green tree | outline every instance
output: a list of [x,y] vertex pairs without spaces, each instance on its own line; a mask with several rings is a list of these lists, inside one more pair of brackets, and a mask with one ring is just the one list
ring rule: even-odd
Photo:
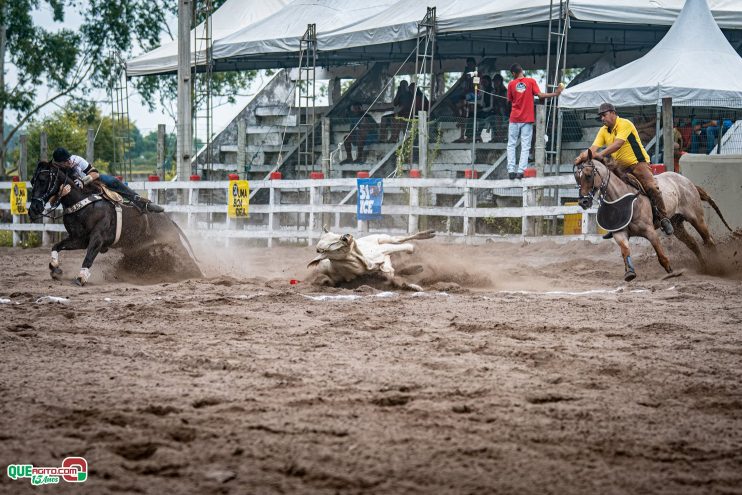
[[[124,143],[119,139],[114,145],[112,119],[108,116],[103,116],[100,110],[95,105],[77,101],[72,101],[63,108],[41,120],[32,120],[28,126],[28,156],[30,174],[40,158],[40,136],[42,131],[47,133],[47,141],[50,152],[56,147],[63,146],[70,152],[84,157],[86,153],[87,139],[87,131],[90,127],[96,131],[94,148],[95,160],[95,166],[105,172],[117,173],[121,171],[109,170],[109,164],[114,160],[114,146],[116,146],[116,156],[121,157],[124,152]],[[134,145],[138,141],[142,141],[141,133],[134,124],[130,124],[131,134],[129,144]],[[133,145],[128,152],[132,154]],[[15,149],[14,156],[19,153]]]
[[[177,2],[166,0],[89,0],[82,2],[75,0],[0,0],[0,123],[5,122],[7,111],[16,112],[17,119],[0,142],[0,174],[5,173],[7,146],[21,128],[44,108],[62,98],[71,97],[82,99],[93,89],[109,88],[112,77],[119,73],[111,54],[117,54],[118,58],[128,58],[137,49],[147,51],[157,47],[162,33],[167,33],[173,39],[167,21],[177,14]],[[147,78],[136,84],[146,102],[153,108],[157,99],[167,108],[175,98],[174,79],[167,78]],[[34,23],[33,10],[50,8],[55,22],[64,23],[66,12],[74,9],[84,20],[77,29],[38,26]],[[214,94],[237,94],[255,74],[246,72],[215,77]],[[8,66],[13,66],[18,76],[17,83],[10,88],[4,77]],[[212,5],[217,9],[226,0],[214,0]]]

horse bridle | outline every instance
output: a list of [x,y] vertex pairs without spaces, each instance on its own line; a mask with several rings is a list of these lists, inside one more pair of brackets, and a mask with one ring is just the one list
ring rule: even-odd
[[[598,199],[599,203],[605,196],[610,179],[610,171],[604,178],[600,173],[593,163],[583,163],[573,165],[573,174],[577,174],[579,171],[579,177],[583,176],[583,171],[586,166],[592,167],[594,175],[595,174],[602,179],[599,187],[595,187],[595,180],[593,177],[593,186],[588,196],[592,201],[595,200],[595,194],[598,189],[600,192],[600,198]],[[579,196],[579,199],[581,199],[586,196]],[[578,189],[580,185],[578,179]]]
[[[43,212],[45,203],[56,193],[54,186],[58,183],[58,176],[61,171],[61,167],[51,162],[48,163],[48,168],[41,169],[41,167],[37,167],[31,180],[32,189],[38,179],[44,174],[49,174],[49,180],[46,189],[42,195],[31,199],[32,203],[36,201],[41,203],[41,216],[47,217],[53,219],[59,218],[60,217],[55,217]],[[71,181],[67,175],[63,173],[64,185]],[[57,207],[55,206],[52,210]]]

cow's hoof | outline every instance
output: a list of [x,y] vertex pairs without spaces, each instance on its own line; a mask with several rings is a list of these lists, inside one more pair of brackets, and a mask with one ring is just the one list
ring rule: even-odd
[[635,279],[636,278],[636,274],[633,270],[631,271],[627,271],[624,276],[624,280],[627,282],[629,282]]
[[74,285],[79,286],[81,287],[85,285],[86,282],[81,278],[80,277],[76,277],[73,282]]
[[424,289],[420,286],[416,284],[408,283],[406,286],[407,289],[410,290],[418,292],[422,292],[423,290]]
[[51,277],[55,280],[60,280],[63,274],[63,270],[61,268],[57,267],[50,267],[50,273]]

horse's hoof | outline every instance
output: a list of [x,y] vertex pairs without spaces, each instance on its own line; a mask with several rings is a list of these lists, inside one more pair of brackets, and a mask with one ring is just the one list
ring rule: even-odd
[[52,268],[50,272],[51,277],[55,280],[60,280],[62,276],[63,272],[63,270],[59,268]]
[[679,277],[679,276],[683,275],[684,272],[683,271],[679,271],[677,272],[673,272],[669,273],[663,277],[662,276],[662,280],[667,280],[673,278]]
[[627,271],[624,276],[624,280],[627,282],[629,282],[635,279],[636,277],[636,273],[633,271]]

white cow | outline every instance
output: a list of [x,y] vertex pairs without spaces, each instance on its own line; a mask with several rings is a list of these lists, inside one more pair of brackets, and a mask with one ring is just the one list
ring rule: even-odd
[[[434,230],[425,231],[406,237],[391,236],[384,234],[369,235],[356,240],[351,234],[340,235],[330,232],[325,228],[324,233],[319,240],[316,248],[319,255],[309,263],[308,267],[317,266],[318,276],[315,283],[335,286],[342,282],[349,282],[360,276],[375,273],[381,273],[394,287],[402,289],[423,290],[420,286],[408,283],[395,276],[395,271],[390,258],[391,253],[404,252],[413,253],[414,245],[406,241],[431,238],[435,236]],[[411,271],[419,273],[423,268],[418,266]],[[410,270],[406,270],[405,274],[410,274]]]

